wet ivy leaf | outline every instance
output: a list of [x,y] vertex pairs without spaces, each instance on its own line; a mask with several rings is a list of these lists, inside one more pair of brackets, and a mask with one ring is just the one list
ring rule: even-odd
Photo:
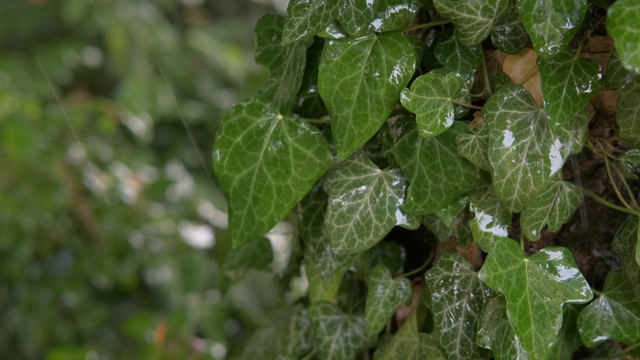
[[332,118],[332,132],[335,139],[339,158],[343,160],[369,140],[379,129],[393,109],[399,98],[399,94],[407,84],[415,69],[416,63],[414,52],[408,39],[400,33],[374,35],[356,39],[334,40],[326,40],[319,71],[319,91]]
[[517,8],[513,7],[505,11],[496,19],[495,24],[491,32],[491,38],[492,42],[499,50],[509,54],[518,54],[529,41],[529,37],[518,13]]
[[407,88],[402,91],[401,96],[401,104],[416,115],[416,119],[421,136],[426,138],[438,136],[449,128],[453,123],[456,115],[454,106],[456,102],[463,103],[470,103],[470,96],[464,82],[463,78],[454,73],[443,74],[435,73],[429,73],[417,78],[413,83],[410,90]]
[[482,309],[492,292],[487,286],[480,281],[472,266],[461,255],[448,253],[442,256],[435,267],[426,272],[425,277],[431,297],[432,310],[435,324],[435,334],[440,345],[449,359],[489,359],[491,353],[479,347],[476,342],[476,333],[482,313]]
[[600,90],[600,82],[602,75],[599,65],[593,59],[581,58],[568,51],[563,51],[550,59],[539,58],[538,63],[542,84],[542,91],[545,110],[552,120],[559,124],[564,124],[573,119],[575,115],[583,109],[594,94]]
[[637,115],[640,111],[640,78],[636,78],[623,86],[618,97],[617,112],[616,120],[620,128],[620,137],[631,144],[636,147],[640,147],[640,119]]
[[617,231],[614,237],[612,248],[617,255],[619,256],[624,270],[627,277],[631,282],[636,298],[640,299],[640,267],[636,260],[636,256],[638,249],[638,234],[639,228],[638,224],[639,220],[638,217],[630,216],[620,227]]
[[506,296],[509,322],[531,359],[546,359],[550,348],[556,340],[562,325],[562,304],[567,303],[585,303],[592,299],[592,293],[588,284],[578,269],[569,250],[561,247],[545,247],[528,259],[516,241],[509,239],[501,239],[496,243],[494,251],[489,254],[479,274],[480,279],[493,289]]
[[375,0],[375,15],[371,25],[372,30],[379,33],[383,32],[403,30],[407,26],[414,16],[420,4],[419,0]]
[[494,191],[492,186],[482,186],[471,192],[470,199],[470,211],[475,213],[475,217],[469,223],[474,240],[481,250],[487,253],[491,253],[494,249],[495,243],[501,238],[509,237],[509,230],[512,220],[512,213],[501,204]]
[[323,302],[310,306],[309,312],[312,322],[312,328],[315,334],[316,346],[318,350],[318,357],[323,360],[354,360],[366,349],[375,345],[376,337],[367,337],[365,333],[364,318],[361,316],[344,314],[336,304]]
[[231,277],[236,279],[245,274],[247,270],[252,269],[264,271],[271,271],[271,268],[273,260],[273,253],[271,244],[269,240],[265,238],[260,238],[262,239],[248,242],[226,254],[223,268],[226,274]]
[[294,99],[300,88],[306,63],[306,50],[311,44],[311,39],[290,44],[286,46],[281,45],[282,36],[285,19],[277,15],[269,14],[262,17],[258,22],[255,32],[256,62],[269,68],[270,76],[258,95],[259,99],[273,104],[283,113],[287,113],[291,107]]
[[640,342],[640,303],[633,291],[632,283],[622,269],[614,269],[607,274],[604,287],[600,297],[583,309],[578,316],[578,327],[582,341],[589,347],[593,347],[609,339],[613,339],[629,345]]
[[434,51],[437,61],[442,64],[447,72],[452,72],[458,74],[463,77],[467,88],[471,87],[475,81],[475,74],[482,63],[482,48],[480,44],[470,45],[465,45],[459,40],[454,37],[453,38],[437,44]]
[[473,128],[474,133],[468,132],[462,132],[456,136],[456,142],[458,154],[479,168],[488,171],[492,171],[492,166],[488,156],[489,138],[489,128],[484,122],[474,129]]
[[615,43],[616,50],[624,67],[630,71],[640,74],[640,50],[638,46],[640,42],[640,30],[637,25],[640,21],[640,4],[635,0],[618,0],[608,9],[607,16],[607,30],[613,39]]
[[441,209],[435,212],[435,214],[446,226],[451,227],[462,212],[466,209],[469,204],[469,200],[468,196],[465,196],[452,203]]
[[548,359],[569,360],[573,360],[573,353],[582,345],[577,326],[577,318],[580,310],[579,306],[567,304],[563,306],[563,318],[562,327],[558,338],[550,350]]
[[434,0],[433,2],[436,9],[440,15],[451,20],[455,27],[456,37],[464,44],[468,45],[477,44],[483,41],[490,33],[495,20],[498,16],[506,10],[510,2],[509,0],[494,0],[490,1],[476,0],[451,1],[443,0]]
[[226,193],[229,203],[230,226],[233,237],[234,246],[259,238],[289,213],[294,206],[308,193],[315,183],[332,165],[333,161],[325,137],[315,128],[300,120],[281,115],[272,105],[255,100],[234,106],[224,118],[214,146],[213,155],[213,166],[221,186]]
[[365,333],[367,336],[374,337],[382,330],[389,321],[399,306],[407,306],[411,305],[413,295],[410,280],[406,278],[393,279],[389,270],[381,264],[374,267],[371,271],[367,279],[367,288],[368,286],[365,314]]
[[409,360],[420,360],[424,359],[437,360],[445,360],[446,358],[442,353],[438,346],[436,341],[431,334],[421,333],[418,330],[417,311],[414,311],[396,333],[387,345],[384,347],[379,355],[374,356],[374,360],[394,360],[398,359]]
[[292,0],[289,4],[287,10],[287,14],[284,25],[282,40],[282,44],[286,45],[302,39],[310,38],[323,30],[334,20],[338,17],[339,11],[338,0]]
[[494,93],[498,91],[501,88],[505,86],[512,85],[513,83],[510,78],[505,72],[501,71],[494,77],[494,78],[491,84],[491,88]]
[[512,329],[508,319],[506,298],[501,294],[488,300],[483,312],[477,336],[477,343],[482,347],[486,349],[492,349],[495,360],[510,360],[515,359],[524,360],[528,360],[528,354],[522,346],[521,341]]
[[370,25],[374,18],[375,12],[374,1],[370,0],[343,0],[339,12],[338,20],[343,29],[350,35],[353,37],[359,37],[367,34],[371,32]]
[[581,23],[585,15],[588,5],[586,0],[560,0],[550,1],[528,0],[516,0],[522,21],[533,43],[533,47],[541,57],[551,57],[557,54],[566,47],[578,30]]
[[330,302],[336,301],[346,270],[346,268],[340,268],[337,270],[324,277],[315,264],[311,261],[305,259],[305,269],[306,275],[309,285],[308,297],[311,304],[313,304],[325,301]]
[[456,131],[452,129],[435,138],[426,139],[420,136],[416,124],[402,124],[403,128],[395,144],[396,158],[401,168],[406,175],[410,184],[408,189],[406,201],[402,208],[409,213],[420,215],[432,214],[460,198],[466,193],[478,185],[480,181],[478,170],[470,163],[457,155],[455,144]]
[[329,195],[329,203],[325,220],[325,226],[331,247],[339,252],[350,253],[362,252],[372,247],[377,243],[396,225],[403,225],[408,226],[419,221],[417,218],[404,214],[400,207],[403,203],[406,186],[406,181],[402,173],[399,169],[380,170],[364,153],[358,152],[342,163],[329,175],[324,184],[324,189]]
[[605,76],[605,82],[607,89],[611,90],[624,88],[623,87],[627,84],[632,81],[636,74],[630,72],[624,68],[617,53],[614,51],[611,55]]

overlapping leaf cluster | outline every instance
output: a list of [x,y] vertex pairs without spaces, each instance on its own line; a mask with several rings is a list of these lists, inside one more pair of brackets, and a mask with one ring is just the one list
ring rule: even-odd
[[[636,285],[640,276],[637,214],[619,230],[615,243],[624,267],[611,273],[597,299],[581,310],[573,304],[588,304],[594,295],[567,247],[545,247],[533,254],[524,251],[525,241],[538,241],[543,231],[558,232],[582,203],[583,187],[564,178],[563,169],[570,155],[582,152],[592,116],[587,104],[601,89],[619,89],[618,116],[621,137],[634,147],[640,143],[640,77],[640,52],[629,44],[640,43],[640,33],[632,24],[640,15],[640,8],[633,1],[621,0],[610,6],[608,29],[617,47],[605,75],[600,63],[580,51],[599,23],[585,0],[540,1],[536,0],[435,0],[431,6],[414,0],[291,0],[285,18],[272,15],[263,18],[256,29],[257,61],[270,69],[270,77],[258,96],[234,107],[225,118],[214,147],[214,169],[228,197],[234,245],[251,244],[294,210],[299,216],[300,251],[306,273],[310,305],[304,329],[313,346],[282,351],[280,357],[295,358],[302,354],[320,359],[355,359],[363,352],[377,347],[375,358],[388,359],[394,351],[406,358],[487,359],[569,359],[579,345],[593,346],[609,338],[630,345],[640,343],[640,291]],[[479,272],[459,254],[443,254],[423,278],[426,290],[402,276],[404,248],[384,238],[396,227],[414,230],[422,225],[443,241],[455,237],[459,246],[476,246],[487,254]],[[499,74],[489,69],[497,54],[513,54]],[[392,336],[394,315],[403,323],[402,311],[409,311],[410,317]],[[498,50],[482,49],[488,38]],[[255,251],[245,245],[235,252]],[[633,156],[625,158],[633,172]],[[519,233],[521,245],[510,237]],[[511,231],[516,218],[518,233]]]

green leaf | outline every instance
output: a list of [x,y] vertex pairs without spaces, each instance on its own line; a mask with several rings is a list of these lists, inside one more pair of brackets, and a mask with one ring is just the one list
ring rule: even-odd
[[455,201],[443,208],[435,212],[435,214],[446,226],[451,227],[459,217],[461,213],[466,209],[469,204],[469,198],[466,196]]
[[522,343],[511,327],[507,313],[507,304],[506,299],[502,294],[489,299],[484,309],[480,323],[481,325],[477,334],[477,343],[482,347],[486,349],[492,349],[495,360],[528,359],[528,354],[522,346]]
[[261,238],[261,239],[249,242],[231,251],[226,255],[223,268],[225,273],[229,276],[236,279],[244,275],[248,270],[252,269],[270,272],[273,260],[273,253],[271,244],[269,240],[265,238]]
[[466,210],[459,213],[459,214],[450,225],[435,215],[428,215],[423,218],[422,222],[425,227],[436,236],[439,242],[446,242],[449,238],[454,237],[458,246],[466,248],[470,245],[473,239],[469,225],[469,214]]
[[304,118],[312,118],[317,119],[328,115],[327,110],[318,92],[318,76],[320,60],[324,45],[324,39],[314,36],[312,45],[307,49],[306,62],[306,66],[301,85],[300,90],[297,95],[297,100],[293,109],[293,112]]
[[393,279],[389,270],[381,264],[374,267],[371,271],[367,279],[367,296],[365,312],[365,334],[372,337],[376,336],[385,326],[389,321],[399,306],[407,306],[411,305],[413,294],[410,280],[406,278]]
[[581,58],[568,51],[562,51],[551,59],[539,58],[538,63],[541,79],[545,111],[555,123],[564,124],[573,119],[586,105],[594,94],[600,90],[600,82],[602,75],[599,65],[593,59]]
[[331,303],[323,302],[311,306],[308,311],[312,321],[312,328],[315,334],[316,346],[318,350],[318,358],[324,360],[345,360],[356,359],[364,350],[375,345],[375,337],[367,337],[365,333],[364,320],[362,316],[344,314],[337,305]]
[[325,220],[325,226],[331,247],[338,252],[351,253],[362,252],[372,247],[377,243],[396,225],[410,226],[419,220],[403,213],[400,207],[403,203],[406,184],[403,174],[397,169],[380,170],[364,153],[358,152],[342,163],[329,175],[324,184],[324,189],[329,195],[329,203]]
[[449,359],[489,359],[491,353],[479,347],[476,342],[476,330],[479,326],[483,308],[487,300],[491,295],[491,290],[480,281],[472,266],[459,254],[445,253],[440,259],[435,267],[426,272],[425,279],[431,295],[432,312],[435,324],[435,334],[440,345]]
[[529,42],[529,38],[516,7],[512,7],[504,12],[496,19],[494,27],[491,31],[491,39],[496,48],[509,54],[516,54],[520,52],[525,45]]
[[455,144],[456,130],[452,129],[435,138],[426,139],[420,136],[417,126],[413,123],[396,123],[398,137],[395,146],[397,161],[410,183],[407,194],[407,199],[402,208],[409,213],[421,215],[431,214],[447,206],[478,185],[480,181],[478,170],[471,163],[457,155]]
[[315,183],[332,166],[332,158],[325,138],[317,129],[300,120],[281,115],[273,106],[256,100],[236,105],[224,118],[214,146],[213,155],[213,166],[221,186],[225,192],[229,201],[230,228],[233,235],[233,245],[237,246],[260,237],[273,227],[276,223],[287,215],[290,211],[309,191]]
[[612,249],[620,258],[624,270],[627,277],[630,281],[632,285],[631,287],[635,293],[636,298],[640,299],[640,267],[636,261],[636,257],[638,250],[638,232],[640,228],[638,225],[639,221],[638,217],[634,216],[630,216],[619,228],[616,233],[612,245]]
[[561,330],[558,338],[550,350],[548,359],[569,360],[573,360],[573,354],[582,344],[577,326],[577,319],[579,312],[579,307],[574,305],[565,305],[563,308],[563,321]]
[[470,103],[470,96],[462,77],[454,73],[445,74],[433,73],[429,73],[417,78],[411,86],[411,89],[404,89],[401,94],[401,101],[402,105],[415,114],[421,136],[426,138],[438,136],[449,128],[453,123],[456,116],[455,107],[455,103]]
[[470,196],[470,211],[475,213],[475,217],[469,222],[474,241],[485,253],[490,253],[494,250],[495,244],[500,238],[504,238],[509,236],[509,230],[512,220],[512,213],[501,204],[494,191],[492,186],[482,186],[473,191]]
[[319,71],[319,92],[327,107],[332,118],[332,132],[335,139],[339,158],[343,160],[367,142],[379,129],[393,109],[399,98],[399,94],[408,82],[416,67],[415,55],[408,39],[400,33],[374,35],[356,39],[334,40],[326,40]]
[[510,2],[509,0],[494,0],[490,1],[482,0],[464,0],[460,1],[440,0],[434,0],[433,2],[436,9],[440,15],[451,20],[455,27],[455,35],[463,44],[468,45],[477,44],[483,41],[490,33],[495,20],[498,16],[506,10]]
[[618,99],[616,120],[620,128],[620,137],[635,147],[640,147],[640,119],[637,115],[640,111],[640,78],[635,78],[621,88]]
[[624,68],[618,55],[616,52],[612,52],[609,62],[606,69],[605,78],[605,82],[607,89],[611,90],[624,88],[623,87],[627,84],[633,80],[636,74],[630,72]]
[[447,72],[453,72],[460,75],[465,79],[466,87],[470,89],[475,80],[475,73],[482,63],[482,48],[480,44],[470,45],[465,45],[460,41],[454,37],[435,46],[435,56],[439,63],[442,64]]
[[607,31],[614,41],[617,52],[624,67],[630,71],[640,74],[640,49],[638,45],[640,42],[640,29],[637,24],[640,23],[640,4],[635,0],[618,0],[608,9],[607,16]]
[[323,30],[334,20],[338,17],[339,11],[338,0],[292,0],[288,6],[286,19],[284,25],[282,40],[282,44],[285,45],[304,39],[312,37]]
[[528,259],[516,242],[510,239],[501,239],[496,243],[494,251],[489,254],[479,274],[480,279],[495,290],[505,295],[507,302],[508,318],[512,328],[531,359],[546,359],[550,348],[556,340],[562,325],[562,304],[567,303],[585,303],[592,299],[592,293],[588,284],[578,269],[569,250],[561,247],[547,247],[540,250]]
[[337,270],[324,277],[315,264],[311,261],[305,259],[305,267],[306,275],[309,285],[309,290],[308,294],[310,303],[313,304],[325,301],[330,302],[336,301],[346,270],[346,268],[340,268]]
[[466,132],[462,132],[456,136],[456,142],[458,154],[482,170],[491,171],[492,167],[488,154],[489,140],[489,128],[486,123],[482,122],[476,128],[471,130],[475,133]]
[[542,228],[547,224],[550,232],[557,232],[570,218],[582,202],[583,192],[579,187],[569,182],[562,181],[558,175],[538,196],[528,203],[521,214],[520,221],[522,233],[528,240],[535,241],[540,238]]
[[534,50],[542,57],[551,57],[557,54],[565,48],[579,29],[586,12],[588,5],[586,0],[558,0],[550,1],[528,0],[516,0],[522,21],[533,43]]
[[396,243],[383,241],[377,244],[377,245],[363,253],[360,253],[358,260],[352,263],[353,267],[358,274],[366,275],[370,273],[371,269],[380,264],[384,265],[393,274],[398,274],[402,272],[406,258],[406,252],[403,246]]
[[578,317],[578,327],[582,341],[589,347],[593,347],[609,339],[613,339],[629,345],[640,342],[640,303],[633,291],[633,283],[626,276],[622,269],[614,269],[607,274],[603,291],[598,298],[581,311]]
[[389,343],[384,347],[379,355],[374,356],[374,360],[394,360],[398,359],[409,360],[421,360],[425,359],[434,360],[445,360],[446,358],[442,353],[432,335],[418,332],[417,310],[413,312],[393,337]]
[[379,33],[383,32],[403,30],[409,23],[412,20],[420,5],[419,0],[375,0],[375,15],[370,27],[374,31]]
[[374,20],[375,12],[374,1],[370,0],[342,0],[342,5],[340,8],[338,19],[341,26],[347,33],[353,37],[359,37],[367,34],[371,32],[370,25]]
[[300,88],[306,63],[306,50],[311,44],[311,39],[284,46],[280,45],[285,21],[280,15],[267,14],[260,19],[255,29],[256,62],[269,68],[270,76],[258,95],[259,99],[271,103],[284,113],[288,112]]

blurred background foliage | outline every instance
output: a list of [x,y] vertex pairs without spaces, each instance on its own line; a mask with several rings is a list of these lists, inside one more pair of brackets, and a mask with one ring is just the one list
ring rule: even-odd
[[231,263],[223,272],[223,260],[230,251],[227,229],[226,205],[211,173],[210,156],[213,139],[223,113],[238,100],[254,95],[265,79],[265,70],[255,64],[253,57],[253,28],[260,15],[270,11],[283,12],[286,0],[1,0],[0,5],[0,309],[0,359],[96,360],[101,359],[219,359],[232,357],[243,344],[250,330],[267,322],[269,311],[280,303],[279,278],[268,271],[241,277]]

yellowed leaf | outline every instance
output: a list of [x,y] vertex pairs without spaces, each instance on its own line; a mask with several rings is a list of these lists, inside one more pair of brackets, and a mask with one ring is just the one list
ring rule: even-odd
[[503,63],[503,72],[507,74],[513,83],[520,84],[529,91],[540,108],[543,104],[543,99],[541,89],[541,81],[539,72],[536,63],[537,59],[537,55],[535,51],[526,47],[519,53],[514,55],[510,55],[506,57]]

